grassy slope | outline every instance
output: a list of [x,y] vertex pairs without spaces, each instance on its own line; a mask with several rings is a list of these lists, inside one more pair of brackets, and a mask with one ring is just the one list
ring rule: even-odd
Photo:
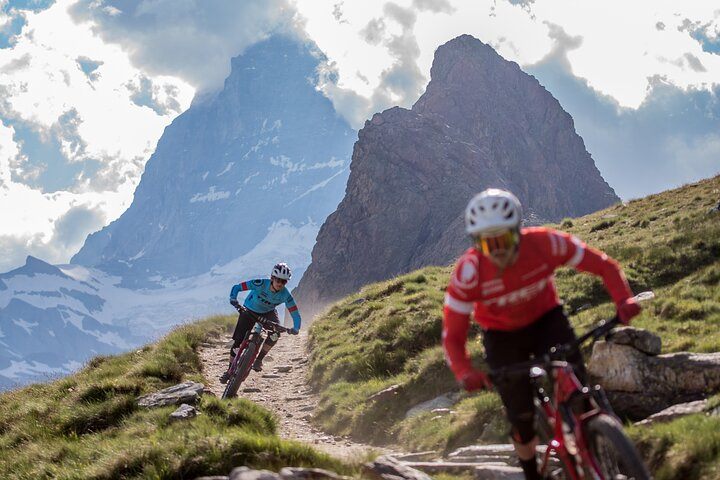
[[196,350],[204,339],[231,327],[236,319],[229,317],[214,317],[175,330],[158,343],[121,356],[95,357],[80,373],[46,384],[37,384],[0,395],[0,472],[12,473],[12,478],[113,479],[147,478],[168,479],[193,478],[202,475],[227,475],[233,467],[243,465],[274,470],[286,465],[323,467],[349,473],[348,467],[302,444],[280,440],[276,435],[276,420],[267,410],[241,398],[226,402],[210,396],[203,397],[199,406],[201,415],[192,420],[170,423],[167,416],[177,407],[146,409],[136,407],[136,397],[188,380],[203,382]]
[[[446,392],[459,391],[445,365],[439,344],[443,295],[451,268],[430,267],[384,282],[371,285],[333,305],[311,326],[311,382],[323,394],[317,419],[329,432],[352,433],[366,440],[396,442],[407,448],[437,448],[447,450],[476,441],[504,441],[506,428],[497,396],[491,392],[469,397],[462,393],[454,415],[442,416],[427,414],[404,420],[404,414],[411,406]],[[664,352],[688,350],[702,352],[720,351],[720,214],[708,212],[720,202],[720,176],[693,185],[617,205],[581,218],[564,220],[559,228],[574,233],[590,245],[602,249],[620,261],[635,292],[651,289],[659,296],[633,324],[661,334]],[[720,465],[720,418],[699,416],[662,426],[630,430],[660,478],[718,478]],[[563,269],[556,275],[559,293],[569,307],[575,308],[588,303],[595,305],[572,318],[579,331],[614,311],[600,282],[590,276]],[[401,385],[389,400],[368,401],[368,396],[393,385]],[[470,350],[480,365],[482,350],[476,331],[471,331]],[[697,431],[703,432],[702,440],[696,439]]]

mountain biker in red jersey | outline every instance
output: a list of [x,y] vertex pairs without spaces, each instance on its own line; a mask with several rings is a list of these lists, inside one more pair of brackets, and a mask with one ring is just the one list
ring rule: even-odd
[[[467,392],[492,386],[486,374],[472,366],[466,347],[471,312],[482,330],[487,365],[492,370],[547,353],[553,346],[575,339],[575,335],[563,310],[554,285],[554,270],[566,265],[601,277],[618,311],[621,321],[626,324],[641,311],[618,264],[604,253],[589,247],[572,235],[544,227],[520,228],[522,212],[519,200],[510,192],[498,189],[487,189],[470,200],[465,213],[466,230],[475,243],[460,258],[451,276],[445,298],[442,341],[448,365]],[[541,479],[538,471],[535,451],[538,441],[533,424],[534,412],[530,379],[516,378],[495,387],[502,399],[511,428],[511,437],[526,479],[531,480]],[[582,357],[579,352],[569,358],[581,379],[586,375]]]

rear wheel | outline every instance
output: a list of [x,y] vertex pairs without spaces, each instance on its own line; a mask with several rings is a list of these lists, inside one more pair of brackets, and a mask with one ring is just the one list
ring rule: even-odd
[[604,480],[617,480],[621,479],[636,480],[650,480],[651,478],[637,450],[623,431],[621,425],[612,417],[606,414],[601,414],[590,419],[583,428],[589,450]]
[[240,386],[247,376],[250,370],[257,349],[257,345],[251,341],[241,353],[234,373],[229,380],[221,398],[223,399],[235,397]]

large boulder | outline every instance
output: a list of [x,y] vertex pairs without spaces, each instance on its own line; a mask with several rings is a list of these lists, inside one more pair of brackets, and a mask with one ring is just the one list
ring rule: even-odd
[[[673,405],[703,399],[720,390],[720,353],[697,353],[683,352],[659,355],[650,355],[628,344],[617,344],[612,337],[609,341],[595,343],[588,365],[589,373],[605,390],[612,405],[620,415],[633,420],[640,420],[669,407]],[[628,333],[619,338],[625,339],[629,338]]]

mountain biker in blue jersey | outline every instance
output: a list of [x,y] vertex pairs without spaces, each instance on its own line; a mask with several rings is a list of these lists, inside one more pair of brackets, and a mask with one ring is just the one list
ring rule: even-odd
[[[292,273],[287,263],[278,263],[272,269],[270,278],[249,280],[233,286],[230,293],[230,302],[239,312],[238,320],[233,334],[233,344],[230,351],[230,363],[232,364],[233,359],[247,332],[254,326],[257,316],[262,316],[275,322],[279,323],[276,307],[281,304],[285,304],[293,320],[293,328],[288,332],[294,335],[298,334],[301,324],[301,318],[298,308],[292,295],[285,285],[291,277]],[[252,367],[254,371],[261,371],[263,359],[271,348],[276,344],[278,336],[268,335],[259,354]],[[250,290],[241,307],[237,300],[238,292]],[[220,378],[220,383],[226,383],[229,379],[226,371]]]

